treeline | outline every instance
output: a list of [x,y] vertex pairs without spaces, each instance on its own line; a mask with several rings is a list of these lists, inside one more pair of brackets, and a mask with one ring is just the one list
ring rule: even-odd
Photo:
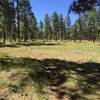
[[91,41],[95,42],[96,38],[99,37],[100,29],[100,0],[73,0],[73,1],[69,8],[69,12],[71,12],[76,13],[79,17],[79,18],[73,26],[73,29],[72,29],[74,33],[74,41],[76,41],[77,37],[78,39],[79,37],[80,43],[82,39],[93,40]]
[[72,25],[72,30],[71,31],[73,32],[71,32],[73,36],[75,42],[78,38],[81,42],[82,38],[84,40],[89,40],[95,42],[95,40],[100,40],[100,7],[98,8],[93,8],[92,10],[88,11],[80,16],[80,18],[76,21],[74,25]]
[[3,38],[3,43],[5,43],[7,39],[8,40],[17,42],[21,42],[33,41],[39,39],[44,40],[42,41],[55,40],[73,40],[75,41],[79,39],[81,41],[82,39],[87,40],[93,40],[93,42],[98,38],[100,37],[100,7],[96,8],[94,6],[94,9],[90,11],[88,11],[80,17],[77,20],[74,25],[71,25],[71,22],[70,17],[68,14],[65,18],[62,14],[58,14],[57,12],[53,12],[51,16],[50,16],[47,14],[44,15],[44,20],[39,22],[37,20],[33,12],[32,13],[32,8],[30,3],[29,0],[0,0],[0,37],[1,41]]

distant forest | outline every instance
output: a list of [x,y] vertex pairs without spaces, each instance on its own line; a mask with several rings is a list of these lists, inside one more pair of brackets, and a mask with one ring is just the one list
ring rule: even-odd
[[[70,12],[66,12],[66,17],[65,17],[61,14],[59,14],[55,11],[53,12],[51,16],[50,17],[47,13],[44,15],[44,19],[39,22],[37,20],[33,11],[32,12],[32,7],[29,0],[0,0],[0,41],[1,39],[3,43],[5,43],[7,39],[8,40],[12,42],[23,42],[25,43],[29,41],[42,40],[43,42],[53,40],[74,40],[75,43],[77,39],[78,40],[81,42],[81,40],[86,40],[95,42],[96,40],[100,40],[100,1],[98,0],[73,0],[73,2],[71,6],[70,4],[69,11]],[[79,17],[73,25],[71,23],[70,14],[71,12],[76,14],[80,16]]]

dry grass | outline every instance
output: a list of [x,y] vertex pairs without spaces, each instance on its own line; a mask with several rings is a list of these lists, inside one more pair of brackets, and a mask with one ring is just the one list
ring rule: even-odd
[[100,88],[99,90],[100,84],[100,43],[94,43],[94,44],[90,42],[78,43],[69,42],[55,43],[54,41],[53,45],[46,43],[46,45],[36,45],[38,44],[28,46],[18,45],[18,47],[10,47],[5,46],[0,48],[0,99],[7,100],[100,100]]
[[0,48],[0,54],[2,54],[2,53],[11,57],[17,58],[21,57],[26,58],[26,57],[40,59],[49,58],[62,59],[70,61],[81,62],[90,62],[88,61],[96,62],[100,62],[100,43],[93,43],[89,42],[79,43],[67,42],[63,42],[57,45],[41,45],[21,46],[10,48],[11,47]]

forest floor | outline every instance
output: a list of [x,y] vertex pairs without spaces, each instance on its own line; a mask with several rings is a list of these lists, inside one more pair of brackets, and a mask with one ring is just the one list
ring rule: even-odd
[[5,45],[0,44],[0,100],[100,100],[100,43],[98,42],[95,43],[83,41],[82,43],[77,42],[77,43],[72,42],[74,41],[52,42],[47,42],[44,44],[38,41],[35,42],[30,44],[20,44],[16,45],[14,44],[8,43]]

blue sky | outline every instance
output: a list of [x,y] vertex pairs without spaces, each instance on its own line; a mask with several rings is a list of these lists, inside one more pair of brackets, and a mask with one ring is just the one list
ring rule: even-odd
[[[48,13],[51,17],[52,13],[52,12],[57,11],[59,15],[60,14],[63,14],[65,18],[66,14],[67,16],[68,9],[73,0],[30,0],[31,5],[33,8],[32,9],[38,21],[43,20],[45,13]],[[72,23],[73,24],[77,18],[77,15],[73,14],[70,14],[71,19]]]

